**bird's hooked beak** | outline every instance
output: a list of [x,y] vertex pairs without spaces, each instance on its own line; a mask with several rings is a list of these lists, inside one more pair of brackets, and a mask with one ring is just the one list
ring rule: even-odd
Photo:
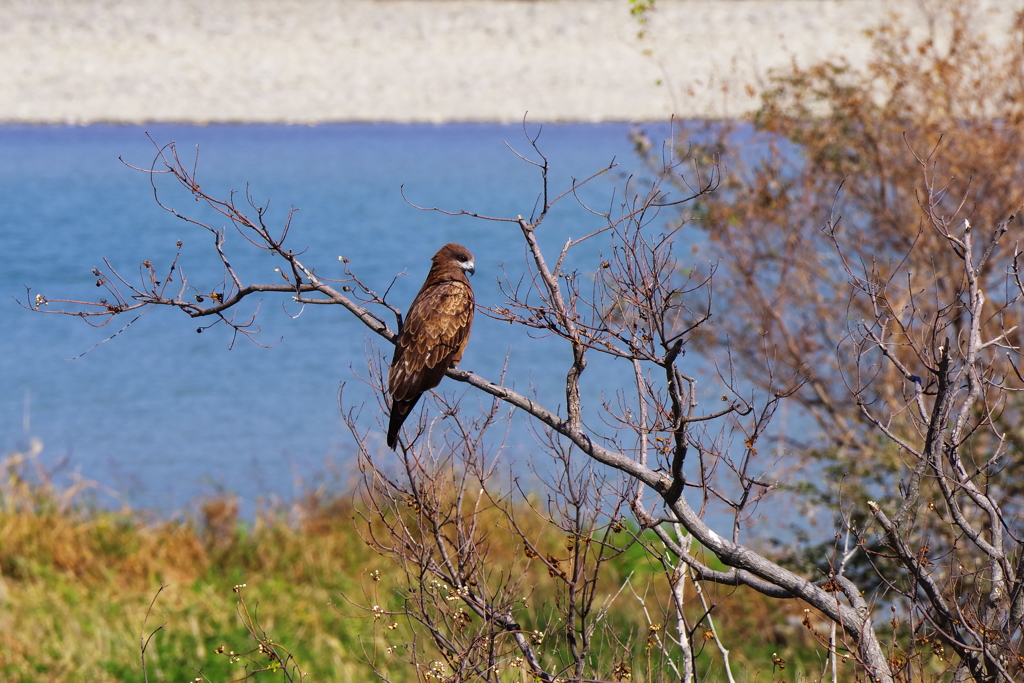
[[468,272],[471,275],[475,274],[475,265],[474,261],[470,261],[460,264],[464,271]]

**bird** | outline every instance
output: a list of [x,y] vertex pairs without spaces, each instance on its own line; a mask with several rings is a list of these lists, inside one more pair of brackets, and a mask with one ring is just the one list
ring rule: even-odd
[[410,306],[397,336],[394,355],[388,372],[388,388],[392,399],[387,440],[388,448],[396,449],[400,428],[424,392],[436,387],[449,369],[457,365],[463,356],[471,330],[475,305],[474,294],[467,275],[475,273],[474,258],[470,251],[460,244],[447,243],[432,258],[432,266],[421,288]]

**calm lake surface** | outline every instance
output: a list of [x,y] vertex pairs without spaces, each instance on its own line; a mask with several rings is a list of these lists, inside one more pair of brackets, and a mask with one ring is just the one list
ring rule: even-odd
[[[418,211],[403,200],[399,187],[417,204],[508,217],[531,214],[540,190],[540,174],[509,151],[504,141],[534,158],[520,126],[348,124],[311,127],[266,126],[0,127],[0,233],[3,237],[0,310],[5,322],[0,341],[0,453],[24,449],[32,436],[45,443],[44,460],[66,479],[77,474],[108,486],[134,506],[172,513],[203,495],[223,490],[240,494],[248,511],[259,497],[288,499],[309,485],[352,475],[352,438],[339,418],[338,389],[344,382],[346,406],[364,405],[362,423],[383,449],[383,435],[373,422],[382,412],[366,384],[366,353],[392,353],[340,307],[317,306],[301,311],[283,297],[264,297],[260,315],[262,348],[241,338],[230,351],[231,331],[219,326],[196,335],[197,323],[176,310],[153,310],[115,338],[101,344],[128,319],[97,330],[76,319],[25,311],[13,299],[26,300],[26,286],[50,299],[100,297],[92,270],[106,259],[126,275],[138,277],[140,262],[147,259],[165,273],[179,239],[184,243],[182,264],[191,284],[208,293],[221,281],[221,271],[210,258],[210,236],[157,207],[148,178],[118,161],[148,168],[157,143],[177,142],[182,156],[199,151],[199,183],[214,195],[247,188],[259,204],[270,200],[269,225],[281,225],[290,206],[298,207],[289,241],[323,276],[342,277],[340,255],[365,282],[382,293],[398,275],[388,299],[404,309],[420,286],[436,248],[450,240],[466,244],[476,255],[477,272],[473,282],[479,304],[493,306],[504,301],[496,283],[504,267],[513,279],[525,270],[523,242],[516,226]],[[532,342],[506,324],[478,315],[462,366],[496,380],[508,356],[508,383],[525,392],[532,385],[551,407],[563,404],[561,382],[571,357],[554,339]],[[625,125],[546,125],[539,141],[551,162],[551,188],[558,193],[617,158],[621,166],[584,193],[599,206],[607,207],[621,174],[640,169]],[[551,248],[594,230],[601,222],[568,199],[548,217],[542,237]],[[227,245],[235,267],[250,282],[279,282],[274,262],[230,232]],[[589,369],[588,401],[612,400],[617,367]],[[582,274],[594,272],[605,239],[574,257]],[[527,433],[512,434],[510,453],[528,456],[533,442]],[[184,214],[200,209],[185,194],[167,193],[168,202]],[[440,389],[476,404],[480,397],[449,380]]]

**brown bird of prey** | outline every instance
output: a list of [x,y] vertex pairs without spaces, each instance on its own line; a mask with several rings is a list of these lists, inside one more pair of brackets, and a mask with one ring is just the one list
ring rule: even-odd
[[475,273],[473,255],[463,245],[448,243],[432,257],[432,266],[423,285],[411,305],[399,332],[388,378],[392,403],[387,440],[388,447],[395,449],[400,428],[422,395],[437,386],[450,368],[458,364],[466,347],[474,314],[474,295],[466,273]]

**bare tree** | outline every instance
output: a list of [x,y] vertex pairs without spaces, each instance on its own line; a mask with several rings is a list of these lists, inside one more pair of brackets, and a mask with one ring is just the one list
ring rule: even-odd
[[[1023,295],[1017,249],[1001,283],[987,288],[981,274],[992,270],[988,262],[999,254],[1017,212],[996,224],[974,227],[967,217],[968,193],[949,212],[942,209],[950,185],[938,179],[934,158],[918,158],[923,189],[921,206],[929,229],[961,266],[944,274],[950,293],[943,297],[932,273],[916,274],[903,263],[891,271],[843,259],[857,298],[872,314],[853,323],[846,344],[853,364],[846,383],[864,419],[904,463],[904,476],[895,491],[885,491],[888,502],[867,501],[870,518],[858,522],[850,510],[847,525],[862,545],[877,548],[867,554],[888,599],[904,607],[906,645],[889,657],[897,672],[921,665],[918,652],[922,645],[942,656],[947,644],[960,661],[953,680],[1008,681],[1021,672],[1021,620],[1024,615],[1024,581],[1016,485],[1003,483],[1011,446],[1002,416],[1020,402],[1019,346],[1012,341],[1018,326],[1007,324]],[[898,373],[903,388],[899,397],[877,390],[875,378],[888,372]],[[824,231],[834,239],[838,225],[831,221]]]
[[[512,390],[502,377],[487,378],[459,368],[447,373],[484,400],[479,414],[438,394],[433,401],[447,421],[432,421],[428,410],[408,425],[399,456],[375,451],[357,410],[341,401],[363,471],[361,527],[368,544],[395,560],[399,578],[373,576],[365,597],[348,596],[349,605],[375,625],[365,655],[383,681],[409,678],[408,666],[419,680],[507,680],[507,670],[520,668],[543,681],[631,680],[639,640],[648,680],[695,681],[697,654],[713,640],[730,681],[729,649],[718,637],[705,589],[716,584],[749,589],[775,600],[796,600],[833,627],[824,635],[807,616],[805,624],[827,650],[833,680],[840,662],[854,660],[870,681],[936,677],[953,666],[958,680],[1009,681],[1021,663],[1019,626],[1024,612],[1024,565],[1004,487],[991,485],[1009,443],[997,420],[1020,378],[1003,316],[1023,293],[1015,259],[1002,288],[994,294],[978,275],[1004,239],[1010,220],[973,229],[961,217],[963,202],[948,212],[930,159],[923,159],[922,216],[957,268],[943,272],[943,282],[848,259],[838,217],[824,227],[848,280],[847,296],[871,316],[849,318],[845,338],[847,399],[857,406],[880,447],[892,449],[907,473],[877,483],[873,502],[834,510],[843,521],[831,553],[814,558],[819,568],[794,568],[758,549],[759,509],[777,488],[777,473],[789,456],[784,436],[771,425],[779,407],[802,391],[805,377],[776,372],[779,360],[769,346],[743,349],[743,364],[733,365],[726,346],[713,400],[679,364],[687,345],[715,316],[714,273],[684,268],[676,254],[679,210],[719,187],[719,167],[666,154],[650,180],[627,180],[620,203],[591,211],[594,229],[547,254],[537,236],[557,229],[547,218],[557,202],[579,200],[580,181],[560,193],[549,192],[549,165],[533,135],[521,158],[538,171],[541,197],[530,217],[483,216],[467,210],[450,211],[519,231],[528,259],[523,273],[505,273],[503,304],[484,310],[494,320],[560,338],[571,352],[564,379],[565,410],[543,405],[538,397]],[[72,315],[96,324],[155,309],[178,308],[196,320],[219,321],[253,339],[255,315],[235,315],[249,295],[277,293],[305,305],[338,304],[388,343],[397,337],[384,318],[400,313],[347,265],[344,280],[327,279],[287,244],[290,217],[278,231],[267,226],[264,206],[206,194],[172,144],[159,149],[149,174],[159,206],[209,235],[223,273],[223,285],[211,293],[191,288],[176,258],[162,274],[148,260],[133,279],[108,266],[94,273],[106,297],[90,302],[36,296],[28,305],[41,312]],[[544,488],[528,491],[503,459],[501,434],[521,414],[550,467],[536,469]],[[237,235],[278,258],[283,283],[245,283],[230,264],[228,237]],[[629,385],[606,387],[604,405],[584,406],[581,389],[590,360],[608,357],[633,369]],[[224,230],[173,209],[156,182],[161,173],[231,226]],[[641,586],[609,572],[618,556],[638,550],[659,569],[661,584]],[[590,278],[573,262],[574,247],[599,238],[607,245]],[[544,611],[526,611],[544,573],[556,588]],[[617,612],[647,614],[647,633],[622,633]],[[370,354],[366,379],[383,398],[386,373],[378,355]],[[879,391],[877,382],[895,372],[903,392]],[[758,383],[736,372],[760,357]],[[940,514],[945,533],[916,522]],[[526,614],[542,614],[544,623],[525,624]],[[557,550],[547,543],[553,533],[565,541]],[[942,660],[925,662],[925,649]]]

